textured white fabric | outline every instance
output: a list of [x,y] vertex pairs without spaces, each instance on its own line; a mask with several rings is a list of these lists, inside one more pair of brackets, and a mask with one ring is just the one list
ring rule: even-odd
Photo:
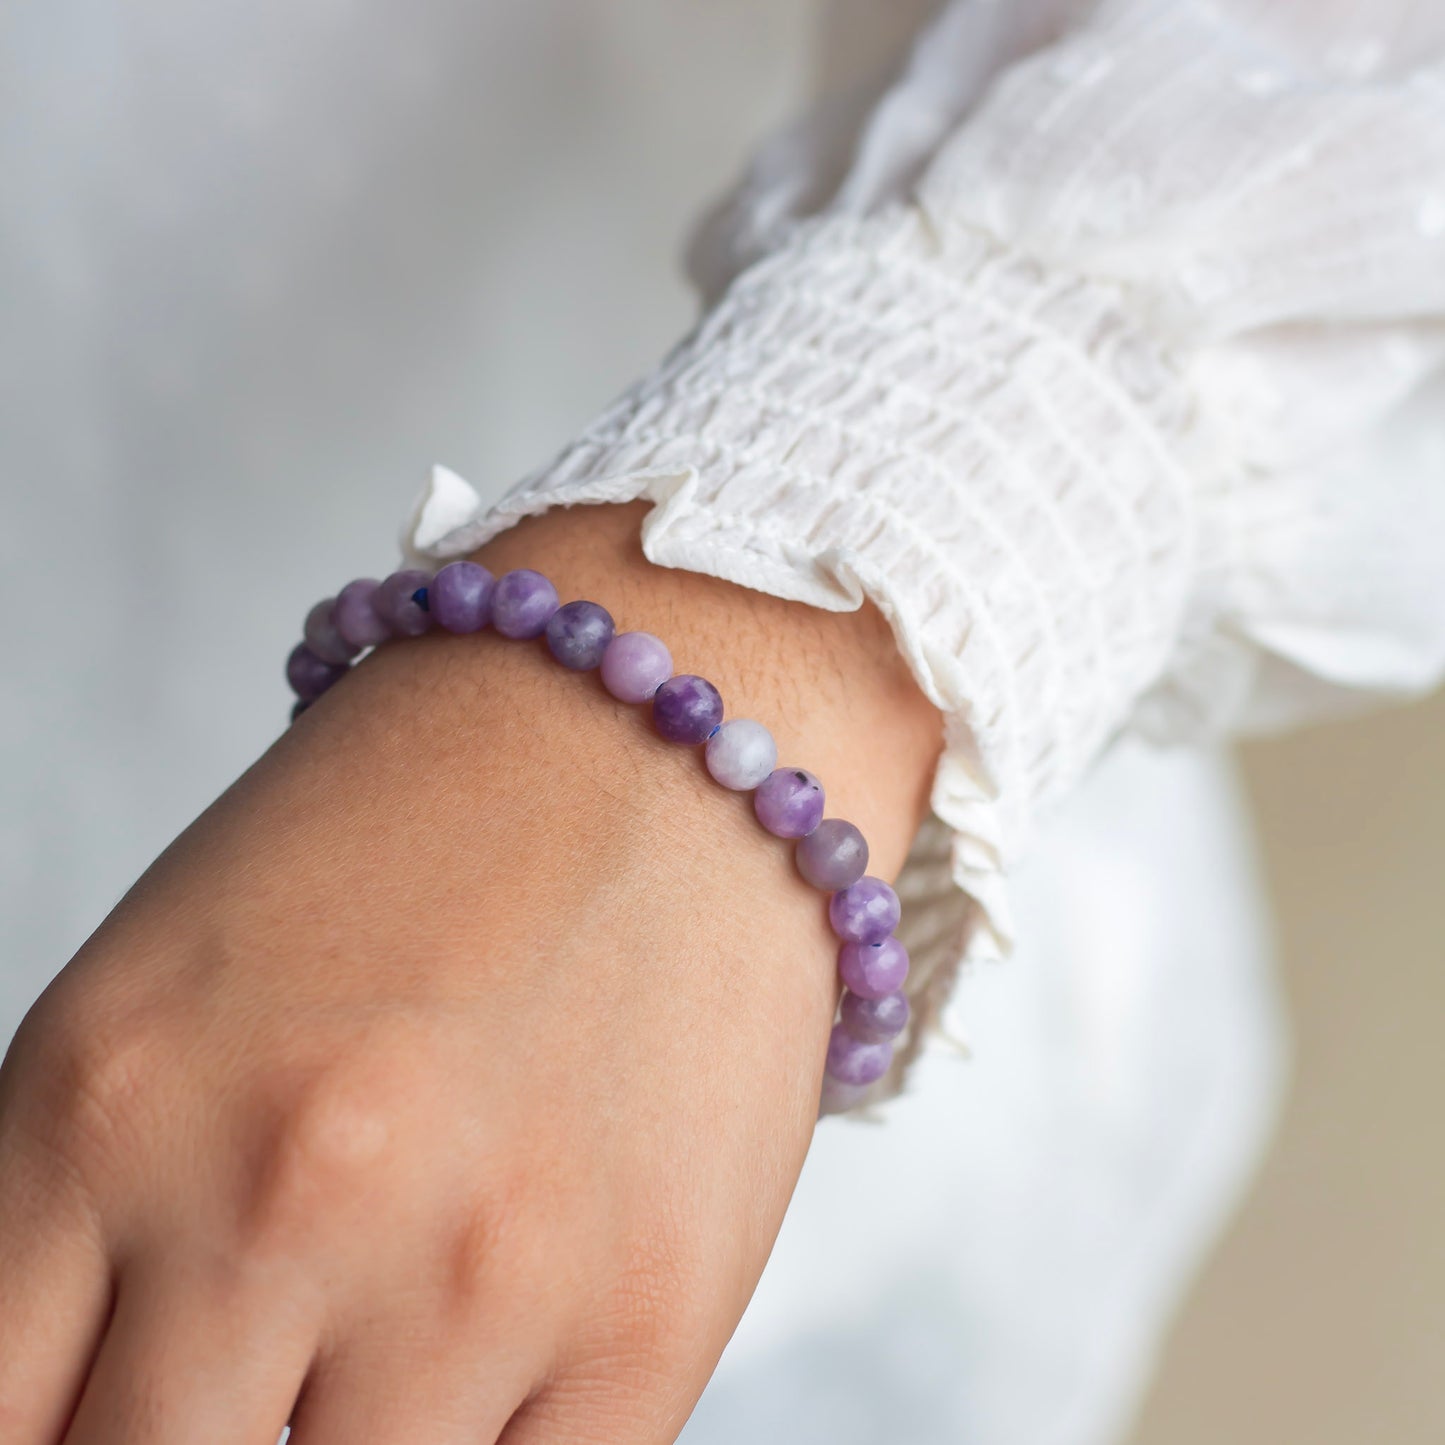
[[1445,661],[1444,502],[1437,420],[1404,452],[1385,422],[1445,354],[1445,83],[1438,7],[1405,7],[1368,27],[1346,8],[1122,0],[1097,6],[949,4],[843,146],[852,163],[830,178],[839,147],[828,106],[771,146],[693,252],[705,291],[722,294],[697,331],[562,453],[485,513],[452,486],[423,499],[409,550],[433,560],[465,552],[521,516],[558,504],[653,498],[642,536],[648,557],[837,610],[871,599],[884,611],[921,685],[947,716],[947,743],[924,826],[902,880],[915,999],[927,1024],[961,956],[1006,950],[1011,932],[1002,878],[1024,852],[1036,814],[1068,792],[1112,738],[1131,727],[1166,741],[1325,711],[1357,692],[1403,692],[1428,686]]

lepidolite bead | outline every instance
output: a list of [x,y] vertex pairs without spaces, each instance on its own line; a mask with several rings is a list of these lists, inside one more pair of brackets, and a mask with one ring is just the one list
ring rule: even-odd
[[867,842],[858,827],[842,819],[825,817],[812,832],[797,844],[796,857],[798,869],[806,880],[821,890],[830,891],[848,888],[862,877],[866,870],[869,853]]
[[661,640],[649,633],[634,631],[616,634],[605,649],[601,667],[601,677],[604,685],[613,696],[627,703],[640,703],[651,698],[661,684],[671,677],[673,664],[669,650]]
[[558,608],[547,622],[545,630],[548,647],[555,659],[569,670],[586,671],[598,667],[614,634],[615,626],[612,616],[605,608],[591,601],[581,600],[570,602]]
[[769,729],[752,719],[739,718],[724,722],[706,741],[705,762],[711,776],[723,786],[735,790],[747,790],[755,788],[776,769],[777,747]]
[[414,593],[429,584],[429,574],[418,569],[402,569],[389,575],[377,588],[373,598],[373,610],[394,637],[417,637],[431,629],[432,615],[414,599]]
[[869,943],[879,942],[893,932],[900,920],[901,908],[896,892],[882,879],[865,876],[852,885],[835,892],[829,903],[829,918],[835,934],[842,940]]
[[553,613],[557,610],[559,599],[555,588],[549,579],[534,570],[522,568],[509,571],[498,578],[492,599],[492,622],[497,632],[512,639],[528,639],[540,636]]
[[805,770],[797,768],[780,768],[773,771],[759,784],[754,794],[754,810],[761,825],[774,835],[786,838],[802,838],[815,830],[823,818],[824,792],[818,777]]
[[338,594],[333,609],[333,619],[340,635],[349,643],[358,648],[375,646],[391,637],[391,629],[376,613],[374,602],[380,584],[377,579],[361,578],[348,583]]
[[878,999],[868,999],[849,992],[844,995],[840,1016],[841,1025],[849,1034],[863,1042],[877,1043],[893,1041],[906,1027],[910,1016],[910,1007],[907,997],[901,992],[890,993]]
[[349,670],[345,664],[333,664],[317,656],[304,642],[292,649],[286,664],[286,674],[289,685],[299,699],[309,702],[318,697],[343,676]]
[[820,1095],[819,1117],[843,1113],[854,1107],[861,1101],[868,1091],[868,1086],[862,1085],[845,1084],[825,1072]]
[[324,661],[334,664],[346,664],[361,650],[345,638],[337,628],[334,616],[335,599],[329,598],[315,604],[306,617],[303,629],[303,638],[309,649]]
[[851,992],[865,999],[878,1000],[901,989],[907,978],[910,960],[906,949],[894,936],[875,944],[845,943],[838,953],[838,970],[842,981]]
[[496,580],[488,568],[470,561],[462,560],[450,563],[440,569],[428,584],[428,608],[437,625],[454,634],[471,634],[484,628],[491,619],[491,606]]
[[860,1041],[847,1032],[841,1025],[836,1025],[832,1032],[827,1053],[826,1072],[841,1083],[853,1085],[868,1085],[878,1080],[888,1071],[892,1058],[893,1050],[891,1044],[885,1042],[871,1043]]
[[698,675],[678,674],[664,682],[653,695],[653,715],[655,728],[664,739],[683,744],[696,744],[705,740],[721,723],[724,709],[721,695],[711,683]]

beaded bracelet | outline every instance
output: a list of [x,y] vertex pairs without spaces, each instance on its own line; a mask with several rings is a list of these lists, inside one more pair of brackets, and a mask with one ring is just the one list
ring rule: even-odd
[[829,922],[841,942],[837,965],[845,989],[829,1043],[820,1112],[846,1110],[889,1069],[896,1041],[909,1023],[909,1002],[901,990],[909,968],[908,952],[894,935],[901,904],[889,883],[865,874],[870,849],[859,828],[844,819],[824,817],[824,791],[817,777],[802,768],[777,767],[777,745],[767,728],[752,719],[723,720],[723,700],[713,684],[694,674],[674,674],[669,649],[646,631],[616,632],[613,617],[594,601],[578,600],[561,605],[554,584],[533,569],[515,569],[497,578],[481,564],[457,560],[434,574],[408,568],[378,580],[356,579],[312,608],[304,623],[304,640],[289,655],[285,673],[296,695],[292,721],[341,677],[364,650],[394,638],[420,636],[435,625],[452,634],[474,634],[489,625],[507,639],[544,638],[554,658],[570,671],[598,670],[606,690],[623,703],[651,703],[655,729],[666,741],[704,747],[706,769],[724,788],[752,792],[755,814],[765,830],[794,841],[797,870],[813,886],[829,894]]

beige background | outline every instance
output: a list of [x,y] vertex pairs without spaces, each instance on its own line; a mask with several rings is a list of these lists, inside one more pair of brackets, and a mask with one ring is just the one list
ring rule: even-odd
[[1295,1032],[1295,1080],[1277,1141],[1248,1203],[1182,1311],[1132,1445],[1366,1445],[1434,1445],[1445,1438],[1445,1146],[1439,1111],[1445,1092],[1445,927],[1441,924],[1445,870],[1445,697],[1412,707],[1245,748],[1244,757],[1278,919],[1279,942]]

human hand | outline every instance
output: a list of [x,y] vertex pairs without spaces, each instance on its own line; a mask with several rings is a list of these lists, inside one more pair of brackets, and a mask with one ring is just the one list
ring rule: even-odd
[[[294,1445],[663,1442],[675,1438],[752,1294],[811,1138],[836,981],[823,905],[793,872],[787,847],[758,830],[746,798],[716,788],[693,753],[665,743],[589,678],[562,673],[538,648],[486,634],[389,644],[329,693],[163,855],[35,1004],[0,1068],[0,1439],[7,1445],[272,1445],[289,1419]],[[550,513],[503,534],[480,554],[495,571],[528,564],[668,641],[679,666],[714,678],[732,714],[757,716],[773,729],[783,756],[822,775],[833,812],[857,820],[873,844],[873,873],[896,872],[922,810],[940,727],[874,610],[833,615],[645,563],[635,542],[641,504]]]

